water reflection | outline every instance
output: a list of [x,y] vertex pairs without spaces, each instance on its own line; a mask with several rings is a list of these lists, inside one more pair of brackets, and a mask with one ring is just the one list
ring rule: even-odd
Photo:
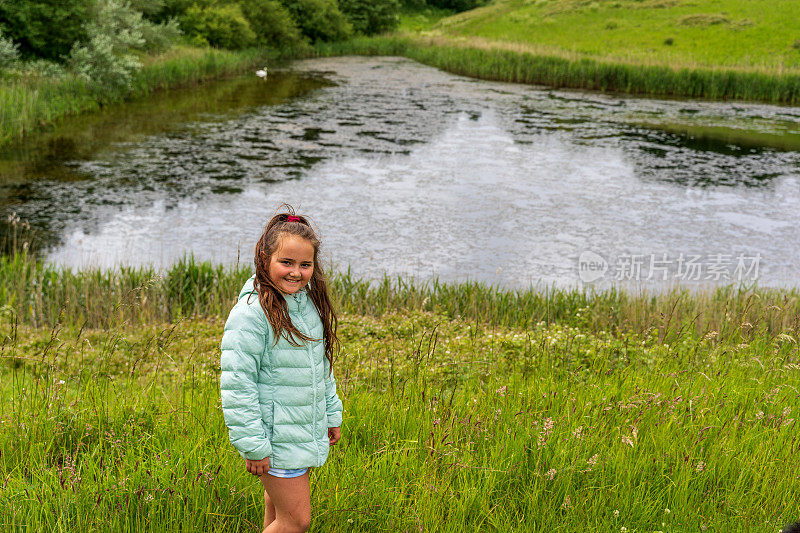
[[620,258],[633,255],[761,256],[761,284],[799,284],[800,234],[796,221],[800,156],[792,149],[800,116],[791,108],[621,98],[467,80],[397,58],[343,58],[298,62],[292,75],[299,90],[287,90],[282,98],[185,122],[165,132],[146,134],[58,165],[60,174],[28,172],[28,178],[4,187],[6,209],[18,210],[60,240],[50,258],[68,266],[144,263],[167,264],[186,253],[220,262],[251,261],[252,247],[266,219],[277,204],[288,200],[313,217],[324,232],[325,254],[339,265],[351,265],[357,275],[376,276],[384,272],[457,279],[478,279],[516,287],[538,282],[571,285],[578,283],[578,257],[591,250],[608,262],[610,272],[596,283],[614,283],[613,271]]

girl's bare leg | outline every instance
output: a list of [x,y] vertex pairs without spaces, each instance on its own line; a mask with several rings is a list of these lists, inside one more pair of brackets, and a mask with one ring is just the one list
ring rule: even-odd
[[265,527],[263,533],[303,533],[309,528],[311,520],[310,489],[309,470],[301,476],[293,478],[281,478],[266,474],[260,477],[268,497],[275,509],[275,519]]
[[265,529],[274,521],[276,517],[276,513],[274,505],[271,500],[268,494],[265,489],[264,493],[265,505],[265,510],[264,523],[263,528]]

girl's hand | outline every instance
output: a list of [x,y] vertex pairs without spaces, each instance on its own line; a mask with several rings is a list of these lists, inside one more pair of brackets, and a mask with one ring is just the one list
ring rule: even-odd
[[267,457],[260,460],[246,460],[246,468],[248,472],[254,475],[258,476],[267,475],[269,468],[269,458]]
[[340,440],[341,436],[340,427],[335,427],[331,428],[328,428],[329,444],[332,445],[336,444]]

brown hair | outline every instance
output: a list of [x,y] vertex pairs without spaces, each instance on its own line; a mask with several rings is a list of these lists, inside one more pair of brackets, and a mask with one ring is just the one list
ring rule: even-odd
[[286,339],[295,346],[300,346],[302,342],[317,341],[299,331],[293,324],[289,315],[286,301],[269,276],[269,267],[272,255],[277,250],[284,235],[293,235],[308,241],[314,247],[313,273],[306,287],[307,293],[320,315],[323,327],[323,342],[326,356],[332,371],[334,355],[339,351],[340,345],[337,335],[338,319],[329,298],[324,270],[318,260],[320,241],[306,217],[298,215],[299,221],[287,221],[289,216],[296,216],[293,207],[283,203],[279,209],[285,208],[288,212],[275,214],[269,221],[255,248],[255,276],[254,287],[258,294],[260,303],[275,333],[275,344],[286,330]]

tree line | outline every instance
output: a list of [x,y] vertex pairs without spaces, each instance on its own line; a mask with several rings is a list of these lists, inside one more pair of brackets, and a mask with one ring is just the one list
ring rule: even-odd
[[187,45],[235,50],[256,47],[300,49],[318,42],[343,40],[355,35],[371,35],[396,29],[403,10],[413,11],[431,7],[456,11],[473,8],[488,0],[58,0],[0,0],[0,81],[27,79],[31,76],[60,78],[68,74],[82,78],[100,94],[124,92],[144,56],[165,51],[177,43]]
[[165,48],[179,36],[188,44],[234,49],[256,46],[285,47],[317,42],[341,40],[357,34],[370,35],[392,30],[398,26],[400,11],[422,9],[429,6],[456,12],[473,8],[487,0],[62,0],[55,2],[48,0],[5,0],[0,3],[0,36],[5,63],[15,59],[41,59],[64,63],[74,60],[79,49],[95,46],[127,47],[151,51]]

